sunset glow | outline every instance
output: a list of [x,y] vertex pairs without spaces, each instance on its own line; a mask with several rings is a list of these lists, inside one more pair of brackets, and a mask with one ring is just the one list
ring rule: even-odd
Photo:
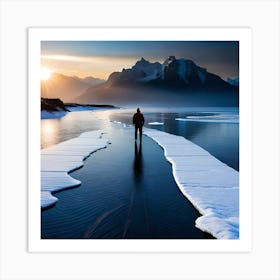
[[132,67],[135,63],[143,57],[150,62],[158,62],[163,63],[171,54],[178,58],[183,58],[192,60],[198,65],[220,76],[225,79],[229,77],[237,77],[239,72],[238,60],[239,54],[239,46],[237,41],[222,41],[220,42],[212,41],[119,41],[43,41],[41,44],[41,66],[49,69],[53,69],[54,72],[70,76],[84,77],[89,76],[107,80],[111,73]]
[[52,71],[50,69],[43,67],[41,67],[40,72],[40,79],[43,80],[47,80],[51,77]]

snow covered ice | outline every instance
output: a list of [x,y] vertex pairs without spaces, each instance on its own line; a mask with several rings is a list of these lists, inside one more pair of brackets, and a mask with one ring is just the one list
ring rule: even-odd
[[191,116],[187,116],[184,118],[176,118],[175,120],[179,121],[198,122],[220,123],[239,123],[239,115],[235,114],[229,115],[231,114],[218,114],[216,115],[209,115]]
[[[143,133],[154,140],[163,148],[165,157],[172,165],[172,170],[175,181],[181,191],[186,197],[202,215],[196,221],[196,226],[203,231],[208,232],[218,239],[239,239],[239,172],[231,168],[217,159],[208,152],[190,141],[181,136],[174,135],[158,130],[144,127]],[[106,147],[109,142],[102,137],[103,132],[100,130],[83,133],[78,137],[41,150],[41,207],[44,208],[52,205],[57,202],[57,198],[51,194],[61,189],[69,188],[80,185],[81,182],[71,177],[68,173],[82,166],[84,159],[92,153]],[[122,123],[113,121],[113,124],[118,125],[124,129],[129,128],[133,126],[124,127]]]
[[162,122],[150,122],[147,124],[152,125],[164,125],[164,123]]
[[219,239],[239,239],[239,173],[235,170],[218,160],[205,150],[181,136],[174,135],[157,130],[145,128],[143,133],[158,143],[164,150],[165,157],[172,165],[173,176],[180,190],[197,209],[203,215],[196,220],[196,226],[203,231],[210,233],[215,237]]
[[57,198],[50,193],[80,185],[81,182],[71,177],[68,173],[78,168],[82,167],[84,163],[84,159],[94,152],[107,146],[108,141],[102,138],[103,131],[97,130],[95,131],[85,132],[78,137],[65,141],[53,146],[41,150],[41,208],[49,207],[57,202]]

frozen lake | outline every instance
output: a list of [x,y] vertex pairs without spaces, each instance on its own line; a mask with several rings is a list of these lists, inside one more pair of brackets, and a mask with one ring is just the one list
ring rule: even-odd
[[72,173],[72,177],[83,182],[80,187],[67,190],[54,194],[58,199],[56,206],[42,212],[42,238],[155,238],[193,238],[198,239],[211,237],[195,227],[195,221],[200,215],[183,195],[178,188],[172,175],[171,165],[166,160],[160,147],[148,137],[143,136],[142,148],[139,143],[135,146],[132,129],[124,129],[116,125],[112,124],[106,137],[112,139],[112,144],[106,148],[95,153],[86,160],[84,167]]
[[[145,120],[145,126],[167,132],[173,134],[182,136],[200,146],[217,158],[231,167],[238,171],[239,169],[239,112],[238,108],[222,108],[224,107],[208,108],[192,108],[164,109],[160,110],[151,108],[144,110]],[[134,111],[129,110],[125,110],[120,113],[117,111],[110,116],[111,119],[131,124],[131,116]]]
[[[172,175],[171,165],[167,162],[160,147],[148,137],[143,136],[143,144],[135,146],[133,136],[133,127],[124,127],[103,121],[109,117],[113,121],[119,121],[130,124],[132,111],[79,112],[71,113],[60,119],[41,120],[41,146],[45,148],[63,141],[76,137],[85,131],[100,129],[108,131],[107,138],[112,140],[112,144],[105,149],[97,152],[87,159],[83,168],[71,173],[72,177],[83,182],[80,187],[54,194],[59,200],[55,207],[42,212],[42,238],[192,238],[196,239],[212,237],[195,228],[195,221],[200,215],[183,195],[178,188]],[[174,134],[181,135],[199,145],[228,165],[238,170],[238,146],[239,138],[238,111],[216,111],[203,108],[199,113],[195,111],[163,112],[144,111],[147,126]]]

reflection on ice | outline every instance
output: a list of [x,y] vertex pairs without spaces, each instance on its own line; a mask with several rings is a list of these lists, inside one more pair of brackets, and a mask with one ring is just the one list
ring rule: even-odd
[[41,139],[46,143],[55,143],[57,140],[59,132],[59,123],[58,125],[59,120],[55,120],[45,119],[46,120],[41,120]]
[[142,142],[141,140],[139,144],[137,144],[136,140],[135,142],[134,157],[133,166],[135,181],[141,181],[142,177],[143,166],[142,153]]

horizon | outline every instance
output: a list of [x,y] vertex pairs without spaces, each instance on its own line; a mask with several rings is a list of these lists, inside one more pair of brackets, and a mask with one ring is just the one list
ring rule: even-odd
[[48,69],[53,73],[57,73],[71,77],[75,76],[80,78],[91,77],[107,80],[110,74],[114,72],[121,72],[123,68],[130,68],[143,57],[146,60],[150,62],[160,62],[161,64],[170,56],[174,55],[177,59],[182,58],[191,60],[200,67],[206,68],[208,72],[214,73],[223,79],[239,77],[239,41],[41,41],[41,67]]

